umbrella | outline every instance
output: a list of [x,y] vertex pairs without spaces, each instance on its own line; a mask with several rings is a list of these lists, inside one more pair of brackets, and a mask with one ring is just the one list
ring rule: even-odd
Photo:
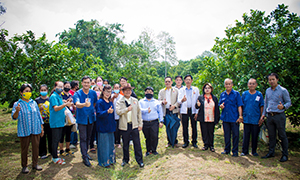
[[177,115],[172,113],[170,114],[166,114],[165,118],[165,122],[167,134],[170,140],[172,147],[174,148],[176,137],[177,139],[177,134],[180,124],[180,119],[176,116]]

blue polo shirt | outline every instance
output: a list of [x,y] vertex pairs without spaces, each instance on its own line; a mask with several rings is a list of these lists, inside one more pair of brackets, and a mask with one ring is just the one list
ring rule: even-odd
[[253,124],[257,125],[259,121],[261,115],[261,111],[260,109],[263,105],[264,107],[264,101],[262,93],[258,91],[257,90],[255,94],[250,94],[249,91],[245,91],[242,95],[243,107],[243,119],[244,123],[249,124]]
[[243,106],[243,103],[240,95],[239,92],[236,91],[232,89],[228,96],[228,94],[226,92],[226,91],[221,93],[219,104],[219,107],[224,101],[224,105],[225,107],[222,111],[222,113],[220,119],[224,122],[236,122],[239,117],[238,108],[239,106]]
[[87,94],[84,93],[82,89],[81,89],[75,93],[73,97],[73,101],[75,105],[77,102],[81,103],[85,103],[86,99],[86,98],[90,98],[90,103],[92,104],[88,107],[78,108],[76,110],[76,122],[79,124],[86,125],[89,123],[90,124],[96,121],[95,114],[94,105],[97,101],[97,95],[95,91],[89,89],[89,93]]
[[62,109],[58,111],[55,111],[53,107],[54,106],[61,106],[63,103],[62,99],[63,100],[61,95],[60,95],[54,91],[52,95],[51,95],[49,99],[50,107],[49,106],[50,115],[49,120],[50,128],[57,128],[64,127],[65,123],[65,107]]

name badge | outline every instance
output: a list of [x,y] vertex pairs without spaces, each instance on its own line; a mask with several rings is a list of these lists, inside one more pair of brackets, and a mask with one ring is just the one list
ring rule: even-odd
[[255,100],[255,101],[259,101],[260,100],[260,96],[257,96]]

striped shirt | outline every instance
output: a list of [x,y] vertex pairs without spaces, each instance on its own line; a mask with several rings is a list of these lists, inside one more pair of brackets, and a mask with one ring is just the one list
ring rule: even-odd
[[12,116],[12,119],[17,120],[13,118],[13,115],[16,111],[16,107],[20,104],[21,109],[19,112],[18,119],[17,117],[18,122],[17,129],[18,129],[17,133],[18,137],[26,137],[31,135],[32,134],[36,135],[41,134],[41,125],[44,124],[44,123],[40,114],[39,109],[37,104],[34,100],[30,99],[28,103],[20,99],[20,100],[14,103],[11,116]]

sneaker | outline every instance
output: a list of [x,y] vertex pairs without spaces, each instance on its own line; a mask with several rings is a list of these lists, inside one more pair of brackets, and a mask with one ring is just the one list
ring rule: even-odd
[[70,156],[74,154],[76,152],[74,152],[70,150],[71,151],[66,152],[66,155],[69,156],[70,154]]
[[29,171],[28,167],[23,167],[21,172],[25,174],[29,173]]
[[258,153],[252,153],[253,156],[259,156]]
[[42,155],[44,156],[40,156],[40,159],[45,159],[49,157],[46,155]]
[[72,144],[70,145],[70,149],[76,149],[76,146]]
[[65,156],[69,155],[65,152],[62,153],[60,153],[60,155]]
[[242,153],[241,152],[240,156],[246,156],[248,154]]
[[38,165],[34,166],[31,168],[39,171],[43,170],[42,169],[42,167]]
[[61,164],[59,165],[66,164],[64,160],[65,159],[59,158],[52,158],[52,161],[56,164]]

